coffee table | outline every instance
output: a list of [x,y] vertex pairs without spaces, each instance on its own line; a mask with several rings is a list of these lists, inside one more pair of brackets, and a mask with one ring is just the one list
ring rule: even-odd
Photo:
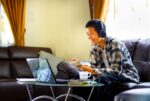
[[[30,101],[36,101],[40,99],[48,99],[54,101],[60,101],[58,100],[64,97],[65,97],[65,100],[63,101],[67,101],[68,97],[71,97],[77,99],[79,101],[90,101],[90,99],[95,87],[100,87],[104,85],[105,84],[100,83],[90,84],[81,85],[71,84],[73,85],[69,84],[56,84],[46,83],[34,81],[17,81],[17,83],[21,84],[25,84],[26,86]],[[29,87],[29,85],[34,85],[49,86],[50,88],[51,93],[52,91],[52,96],[42,95],[38,96],[33,99],[32,98],[31,93]],[[86,100],[80,96],[73,94],[70,93],[70,92],[73,87],[91,87],[91,91],[90,92],[87,100]],[[68,87],[68,90],[66,94],[62,94],[56,97],[54,92],[53,87]]]

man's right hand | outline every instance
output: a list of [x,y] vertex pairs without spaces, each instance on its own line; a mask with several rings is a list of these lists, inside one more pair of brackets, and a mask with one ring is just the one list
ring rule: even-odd
[[94,68],[95,75],[98,75],[99,76],[103,74],[104,73],[99,70],[100,69]]

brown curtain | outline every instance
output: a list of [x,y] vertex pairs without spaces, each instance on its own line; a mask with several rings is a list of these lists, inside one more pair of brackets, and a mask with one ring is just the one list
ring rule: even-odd
[[105,21],[107,14],[108,9],[110,0],[89,0],[89,4],[90,8],[91,19],[99,19],[104,22],[105,22]]
[[3,6],[9,21],[12,31],[15,41],[15,45],[18,46],[24,46],[24,42],[25,26],[25,14],[26,0],[1,0],[1,2]]

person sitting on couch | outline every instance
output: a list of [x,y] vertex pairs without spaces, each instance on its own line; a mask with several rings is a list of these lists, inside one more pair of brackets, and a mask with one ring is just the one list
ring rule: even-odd
[[[129,82],[133,82],[138,83],[139,81],[139,76],[137,70],[133,64],[131,58],[130,54],[129,54],[128,50],[124,44],[124,43],[116,39],[111,38],[107,36],[106,31],[106,27],[104,23],[102,21],[94,19],[95,20],[92,20],[88,21],[85,27],[86,27],[86,32],[90,41],[91,41],[92,45],[92,47],[90,53],[90,60],[91,66],[83,65],[79,66],[80,69],[84,71],[88,71],[95,75],[96,73],[97,77],[97,81],[106,85],[111,85],[117,83]],[[112,99],[111,97],[108,98]]]

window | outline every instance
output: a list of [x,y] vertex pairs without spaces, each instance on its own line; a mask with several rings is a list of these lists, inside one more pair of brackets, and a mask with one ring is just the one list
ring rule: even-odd
[[0,46],[9,46],[14,44],[14,40],[12,32],[8,21],[7,17],[1,4],[0,2]]
[[110,0],[110,4],[106,21],[107,31],[108,36],[111,36],[122,39],[131,39],[142,38],[146,38],[150,37],[150,2],[147,2],[150,0]]

